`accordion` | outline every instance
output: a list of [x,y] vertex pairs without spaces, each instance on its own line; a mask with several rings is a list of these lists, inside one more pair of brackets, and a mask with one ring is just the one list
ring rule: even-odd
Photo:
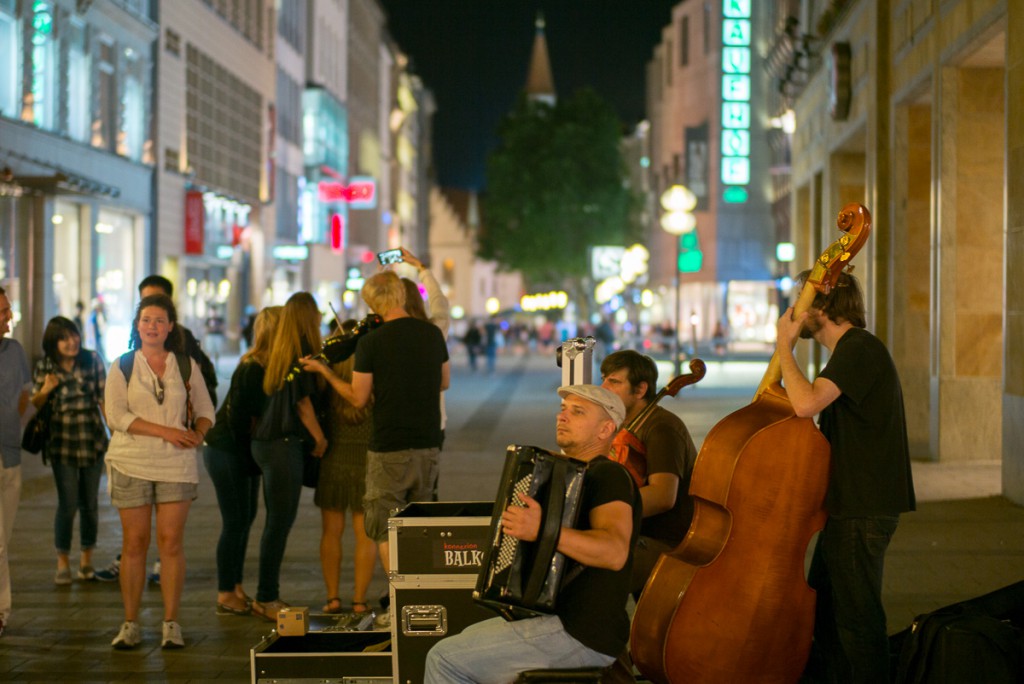
[[[572,561],[556,551],[561,527],[574,527],[579,510],[586,463],[531,446],[510,445],[507,450],[505,466],[501,477],[493,511],[489,537],[473,597],[479,603],[495,610],[508,620],[553,613],[556,603],[558,590],[565,576],[568,563]],[[523,505],[520,496],[525,494],[538,501],[542,510],[542,518],[537,540],[532,542],[521,541],[503,532],[501,522],[503,512],[511,505]]]

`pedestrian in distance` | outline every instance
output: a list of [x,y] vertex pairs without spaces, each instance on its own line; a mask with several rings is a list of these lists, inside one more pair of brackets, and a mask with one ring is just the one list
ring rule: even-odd
[[9,568],[9,546],[15,518],[20,500],[21,482],[21,456],[22,420],[29,403],[30,372],[24,349],[18,341],[7,337],[11,330],[13,315],[12,306],[5,289],[0,286],[0,459],[2,463],[0,470],[0,637],[4,634],[12,610],[12,593]]
[[[886,618],[881,596],[885,552],[896,529],[900,514],[916,508],[901,387],[895,365],[883,342],[866,330],[865,303],[857,279],[844,271],[828,294],[817,293],[808,310],[796,316],[790,306],[777,322],[777,348],[784,385],[797,416],[819,416],[819,427],[831,445],[831,472],[825,502],[828,517],[815,548],[808,581],[817,594],[814,636],[807,676],[809,681],[873,682],[889,681],[889,658]],[[793,346],[799,338],[813,339],[831,352],[827,364],[813,381],[807,378],[794,357]],[[798,277],[805,281],[809,271]]]
[[214,407],[196,362],[184,353],[183,335],[177,325],[177,312],[170,298],[162,294],[146,296],[138,304],[131,335],[131,350],[111,366],[105,393],[105,408],[113,434],[106,458],[111,502],[119,510],[123,537],[119,578],[126,617],[111,645],[118,649],[136,648],[143,637],[138,623],[147,554],[151,542],[154,507],[157,545],[162,566],[160,586],[163,602],[162,648],[182,648],[185,643],[177,620],[185,574],[184,531],[190,505],[196,497],[198,481],[197,451],[215,419]]
[[273,335],[280,319],[282,306],[266,307],[255,317],[253,343],[240,359],[224,401],[218,410],[214,427],[207,434],[203,455],[204,463],[215,489],[222,525],[216,549],[217,571],[217,615],[247,615],[251,613],[252,601],[243,588],[244,563],[251,527],[257,512],[261,472],[252,455],[252,427],[265,409],[266,396],[263,392],[263,383]]
[[312,440],[311,455],[321,458],[329,445],[317,418],[313,398],[320,390],[316,374],[293,370],[299,359],[321,349],[320,325],[322,316],[312,295],[305,291],[292,294],[283,307],[280,320],[272,339],[262,387],[266,399],[265,407],[254,428],[252,446],[253,456],[262,473],[266,520],[260,543],[259,578],[256,599],[252,605],[253,614],[276,623],[278,611],[289,605],[280,598],[280,571],[289,535],[297,513],[303,484],[303,455],[307,438]]
[[[356,613],[368,612],[369,608],[366,597],[377,557],[376,543],[366,535],[362,502],[365,493],[366,457],[372,430],[372,395],[365,406],[356,409],[335,391],[330,396],[328,448],[321,463],[314,501],[321,511],[322,528],[320,547],[320,560],[328,599],[322,609],[325,614],[343,613],[344,608],[339,590],[342,555],[342,539],[346,526],[346,513],[350,511],[355,542],[354,557],[354,582],[351,608]],[[344,381],[351,383],[354,355],[331,366],[332,371]],[[359,323],[354,320],[345,320],[339,328],[339,334],[350,334]]]
[[471,372],[476,372],[478,367],[478,358],[482,341],[482,336],[480,330],[475,321],[471,321],[462,341],[466,349]]
[[98,493],[108,441],[103,410],[106,375],[104,362],[96,352],[84,349],[79,328],[69,319],[58,315],[49,321],[44,331],[42,344],[43,356],[34,366],[32,403],[38,411],[50,401],[52,410],[47,439],[42,452],[44,462],[49,462],[53,473],[58,499],[54,527],[57,567],[54,581],[58,585],[71,585],[72,575],[69,559],[75,516],[79,513],[81,555],[76,577],[83,580],[95,580],[92,556],[98,537]]

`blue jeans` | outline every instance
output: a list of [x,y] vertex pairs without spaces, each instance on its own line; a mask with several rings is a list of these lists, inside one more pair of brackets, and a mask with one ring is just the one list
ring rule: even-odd
[[856,518],[829,517],[818,541],[809,575],[809,583],[817,592],[816,616],[812,657],[826,671],[818,675],[823,681],[846,684],[853,682],[870,684],[889,681],[889,656],[886,618],[881,596],[885,552],[898,523],[898,516],[876,516]]
[[218,591],[230,592],[242,582],[245,556],[251,527],[257,512],[260,478],[258,474],[253,474],[246,460],[233,453],[205,445],[203,455],[204,463],[214,485],[222,521],[222,530],[218,541],[216,553]]
[[279,586],[280,572],[289,533],[296,517],[302,489],[303,461],[303,447],[299,437],[289,437],[271,441],[252,440],[252,450],[254,459],[262,470],[266,520],[260,543],[259,577],[256,600],[263,603],[279,599]]
[[435,645],[427,654],[424,684],[509,684],[518,672],[532,669],[606,667],[614,662],[615,658],[588,648],[567,633],[558,617],[552,615],[509,622],[499,617],[473,624],[457,635],[446,638]]
[[98,491],[101,477],[104,471],[104,462],[101,456],[92,465],[80,467],[79,465],[53,461],[51,465],[53,472],[58,498],[58,504],[54,521],[55,547],[59,554],[70,554],[75,514],[80,511],[80,541],[82,550],[89,550],[96,546],[98,530]]

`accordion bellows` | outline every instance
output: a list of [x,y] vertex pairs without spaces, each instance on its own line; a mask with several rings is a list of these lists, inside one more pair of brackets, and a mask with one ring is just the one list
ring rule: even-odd
[[[566,576],[567,567],[572,561],[556,551],[561,527],[575,527],[580,505],[583,480],[588,464],[533,446],[511,445],[507,448],[505,466],[500,480],[490,527],[489,543],[473,596],[476,601],[497,611],[509,620],[554,612],[559,589]],[[521,505],[523,493],[541,504],[542,518],[538,539],[533,542],[523,542],[502,532],[501,515],[509,505]]]

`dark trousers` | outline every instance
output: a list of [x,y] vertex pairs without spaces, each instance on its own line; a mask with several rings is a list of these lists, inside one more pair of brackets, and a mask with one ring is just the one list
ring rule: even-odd
[[89,550],[96,546],[98,531],[98,491],[101,477],[104,470],[104,461],[100,457],[92,465],[80,466],[76,463],[51,462],[58,498],[58,503],[54,521],[55,549],[62,554],[69,554],[71,547],[75,514],[80,512],[80,542],[82,550]]
[[257,512],[260,479],[259,475],[253,473],[247,460],[239,457],[234,453],[206,445],[203,454],[204,463],[215,488],[222,524],[216,551],[218,592],[233,592],[236,585],[242,583],[245,556],[251,527]]
[[262,471],[264,500],[266,509],[266,520],[260,544],[259,577],[256,600],[263,603],[279,599],[280,572],[289,533],[296,517],[302,489],[303,461],[303,445],[297,436],[270,441],[254,440],[252,444],[253,456]]
[[889,657],[886,618],[881,596],[885,552],[898,523],[898,515],[854,518],[830,517],[819,537],[809,576],[809,583],[817,592],[816,617],[811,663],[823,671],[810,673],[805,680],[844,684],[855,682],[871,684],[889,681]]

